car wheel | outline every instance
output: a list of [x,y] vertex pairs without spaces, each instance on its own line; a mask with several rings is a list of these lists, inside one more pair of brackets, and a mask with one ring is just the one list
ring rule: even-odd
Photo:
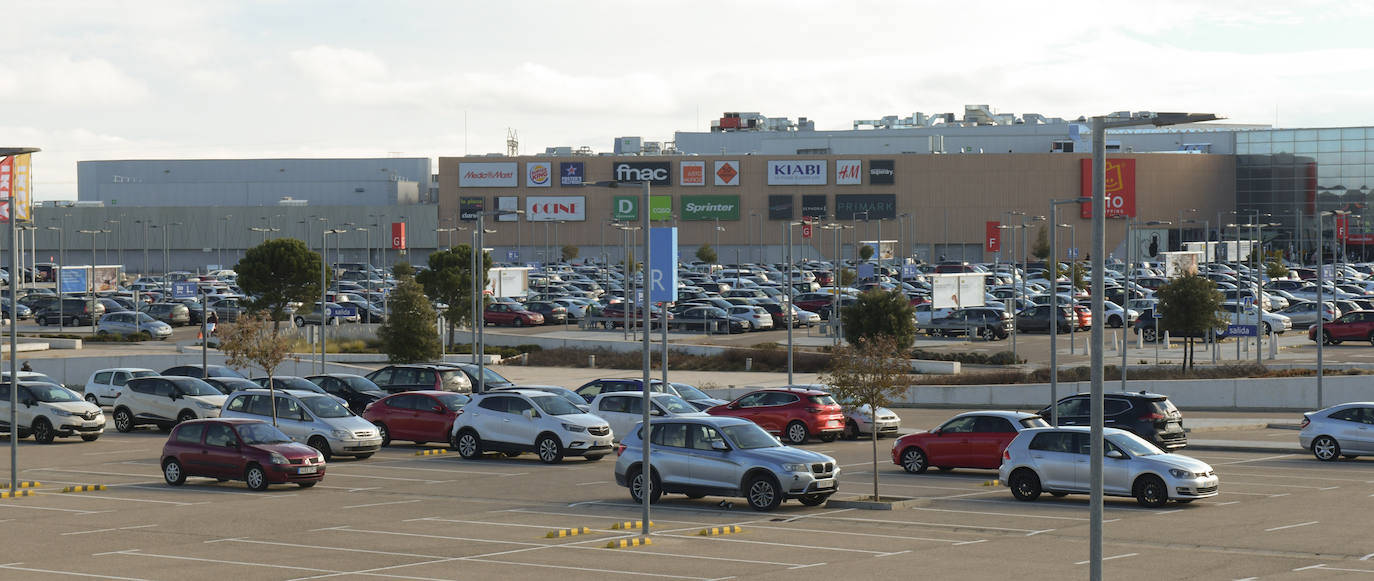
[[[630,484],[630,494],[635,503],[642,504],[644,499],[643,494],[643,479],[642,472],[636,467],[629,476]],[[657,473],[651,473],[649,499],[650,503],[657,503],[661,497],[662,493],[661,483]]]
[[1118,328],[1122,327],[1122,318],[1115,316],[1109,318],[1108,323],[1113,328]]
[[197,419],[197,417],[195,413],[189,410],[184,410],[177,416],[177,423],[181,423]]
[[1157,477],[1152,475],[1146,475],[1137,480],[1134,489],[1134,494],[1139,505],[1149,508],[1156,508],[1164,505],[1168,500],[1168,493],[1165,483]]
[[857,425],[853,420],[847,421],[842,435],[843,439],[852,440],[859,438],[859,433]]
[[97,397],[93,394],[86,394],[84,399],[94,405],[100,406],[99,405]]
[[42,444],[51,444],[55,437],[55,432],[50,422],[45,418],[40,417],[34,420],[32,424],[31,431],[36,442]]
[[1340,454],[1340,445],[1335,439],[1329,436],[1320,436],[1312,442],[1312,450],[1314,455],[1318,460],[1325,461],[1335,461]]
[[517,317],[512,320],[512,326],[517,327],[523,327],[524,323],[522,318]]
[[304,327],[305,325],[305,320],[301,317],[296,317],[294,322],[297,327]]
[[818,439],[822,442],[832,442],[837,439],[840,433],[831,432],[827,433],[823,433],[818,435]]
[[547,464],[552,464],[560,462],[563,457],[563,453],[561,445],[557,438],[547,434],[540,437],[536,443],[536,450],[541,461]]
[[320,436],[313,436],[307,440],[307,445],[319,451],[328,462],[332,457],[332,452],[326,439]]
[[927,457],[921,449],[913,446],[905,449],[901,455],[901,464],[904,470],[912,474],[923,473],[929,468]]
[[267,489],[268,485],[268,480],[265,472],[263,468],[256,464],[250,464],[245,471],[245,481],[249,489],[256,491],[262,491]]
[[1371,332],[1368,338],[1369,342],[1373,345],[1374,345],[1374,332]]
[[1157,339],[1157,333],[1155,329],[1151,327],[1151,328],[1142,329],[1141,334],[1144,341],[1154,343]]
[[87,435],[82,435],[81,437],[83,441],[88,442],[92,442],[98,440],[101,434],[89,434]]
[[1019,500],[1024,501],[1033,501],[1037,499],[1042,491],[1041,484],[1038,476],[1031,470],[1026,468],[1022,468],[1015,471],[1009,478],[1008,485],[1011,489],[1014,497]]
[[48,319],[45,317],[39,317],[36,322],[40,326],[44,327],[48,326]]
[[308,481],[306,482],[298,482],[297,484],[300,488],[305,489],[310,488],[314,486],[319,482],[315,481]]
[[470,430],[464,430],[454,437],[453,446],[458,452],[460,456],[466,459],[475,459],[480,457],[482,453],[481,442],[479,436],[474,432]]
[[377,428],[382,441],[382,447],[388,447],[391,443],[391,438],[388,429],[385,424],[380,422],[375,424]]
[[186,481],[186,475],[182,466],[179,461],[174,458],[168,458],[162,465],[165,482],[169,485],[174,486],[180,486]]
[[153,339],[150,333],[146,331],[139,331],[135,336],[136,341],[147,341]]
[[748,484],[746,490],[748,504],[753,510],[764,512],[774,510],[783,500],[778,483],[770,476],[765,475],[754,477]]
[[126,433],[133,431],[134,427],[134,422],[131,412],[126,408],[117,408],[114,413],[114,423],[116,428],[119,432]]
[[833,493],[817,493],[813,494],[809,494],[802,496],[798,499],[804,506],[818,506],[824,504]]
[[810,435],[807,428],[801,421],[794,421],[787,425],[785,432],[785,438],[787,442],[793,445],[800,445],[805,443]]

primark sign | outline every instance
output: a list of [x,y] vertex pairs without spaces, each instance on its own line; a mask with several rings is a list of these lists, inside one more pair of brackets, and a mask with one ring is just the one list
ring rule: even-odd
[[672,185],[670,162],[613,162],[612,173],[616,182],[648,182],[652,185],[659,186],[668,186]]

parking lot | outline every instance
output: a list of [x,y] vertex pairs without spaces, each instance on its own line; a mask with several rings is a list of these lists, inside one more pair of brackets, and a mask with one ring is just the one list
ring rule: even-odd
[[[165,433],[149,429],[129,434],[109,433],[94,443],[63,440],[46,447],[20,441],[20,478],[42,482],[34,496],[0,500],[2,579],[75,578],[173,580],[204,572],[240,579],[388,578],[403,579],[526,578],[857,578],[1086,578],[1088,498],[1080,495],[1018,503],[1004,487],[990,486],[994,471],[961,470],[910,475],[889,462],[890,439],[880,442],[881,493],[920,499],[916,507],[887,511],[804,507],[791,501],[772,513],[753,512],[740,499],[667,497],[654,508],[652,545],[609,549],[606,543],[637,536],[613,526],[639,517],[640,509],[613,480],[613,458],[545,465],[529,454],[510,459],[461,460],[456,454],[416,455],[444,447],[395,445],[364,461],[331,461],[323,484],[308,490],[286,485],[252,493],[240,483],[194,478],[178,489],[163,484],[157,458]],[[1214,465],[1222,479],[1221,496],[1155,510],[1139,508],[1131,498],[1106,500],[1105,572],[1109,579],[1301,579],[1366,578],[1373,574],[1374,541],[1368,540],[1367,511],[1374,495],[1374,461],[1364,459],[1325,464],[1298,453],[1184,451]],[[811,442],[807,448],[833,455],[844,468],[840,498],[871,490],[868,442]],[[107,490],[61,493],[63,485],[104,484]],[[705,536],[702,529],[733,525],[742,529],[732,534]],[[581,534],[548,537],[551,531],[585,528]],[[1289,429],[1255,437],[1297,438]]]

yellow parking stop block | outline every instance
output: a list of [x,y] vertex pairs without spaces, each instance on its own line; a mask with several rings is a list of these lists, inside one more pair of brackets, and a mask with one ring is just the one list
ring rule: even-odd
[[81,492],[100,491],[107,490],[106,485],[76,485],[64,487],[61,492],[66,493]]
[[429,450],[421,450],[414,453],[417,456],[426,456],[448,454],[448,449],[431,449]]
[[[628,530],[641,528],[643,521],[641,520],[636,520],[634,521],[624,521],[612,524],[610,528],[612,530]],[[651,520],[649,523],[649,527],[655,526]]]
[[605,548],[627,548],[650,545],[652,542],[650,538],[638,537],[639,538],[621,539],[615,540],[608,542]]
[[[40,487],[43,485],[39,482],[33,481],[18,481],[18,488],[29,488]],[[8,489],[10,486],[9,482],[0,483],[0,489]]]
[[1000,486],[1000,481],[998,480],[991,480],[987,481],[983,481],[982,486]]
[[735,525],[729,525],[731,526],[716,527],[712,527],[701,530],[697,535],[704,536],[715,536],[739,533],[743,532],[742,527]]
[[0,499],[7,498],[35,496],[36,491],[29,489],[21,489],[23,490],[11,491],[8,490],[0,491]]
[[581,527],[579,528],[567,528],[554,530],[547,533],[545,538],[561,538],[591,533],[591,529],[587,527]]

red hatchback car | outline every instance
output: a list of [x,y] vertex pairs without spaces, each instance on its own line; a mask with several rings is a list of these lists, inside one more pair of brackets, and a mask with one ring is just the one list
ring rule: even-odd
[[826,442],[835,440],[844,429],[845,419],[841,407],[829,393],[821,390],[793,388],[759,389],[744,395],[729,403],[716,406],[705,410],[710,415],[738,417],[751,420],[770,433],[781,435],[788,444],[797,445],[804,443],[813,435]]
[[409,440],[421,445],[431,442],[445,442],[449,440],[454,420],[471,398],[467,395],[453,392],[428,390],[407,392],[390,395],[369,405],[360,416],[376,425],[381,436],[383,446],[389,446],[392,440]]
[[1048,427],[1049,423],[1036,414],[1010,411],[979,411],[958,414],[933,431],[910,434],[897,439],[892,449],[892,461],[910,473],[924,473],[931,465],[943,470],[963,468],[997,469],[1001,463],[1003,450],[1019,432],[1029,428]]
[[[1352,311],[1341,316],[1333,321],[1323,323],[1322,329],[1326,344],[1338,344],[1346,340],[1355,341],[1369,341],[1374,344],[1374,311]],[[1316,327],[1314,323],[1308,330],[1307,337],[1311,340],[1316,341]]]
[[277,428],[262,420],[214,418],[182,422],[175,426],[163,448],[161,464],[165,481],[172,486],[181,486],[188,476],[210,477],[221,481],[244,480],[250,489],[260,491],[275,483],[294,483],[303,488],[309,488],[322,480],[325,472],[325,460],[321,453],[310,446],[294,442]]
[[484,323],[498,325],[508,325],[517,327],[524,326],[536,326],[544,324],[544,318],[541,314],[526,310],[521,305],[510,303],[492,303],[487,305],[484,315]]

